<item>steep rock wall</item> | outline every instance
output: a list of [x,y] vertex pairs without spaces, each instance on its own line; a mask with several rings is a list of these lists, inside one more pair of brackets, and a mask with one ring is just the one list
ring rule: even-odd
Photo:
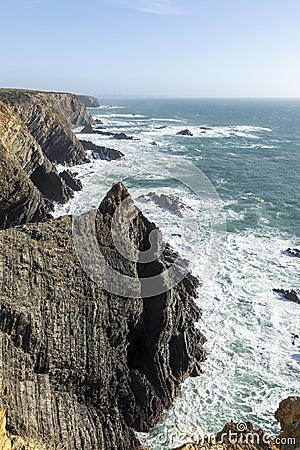
[[[139,445],[132,429],[147,430],[160,419],[164,408],[171,404],[185,376],[198,374],[205,353],[202,347],[205,338],[194,327],[194,322],[200,318],[200,312],[193,302],[198,282],[189,274],[178,286],[154,298],[125,298],[109,293],[90,280],[79,263],[72,240],[72,222],[69,216],[39,224],[31,224],[0,232],[0,287],[1,291],[0,322],[0,374],[1,406],[7,410],[7,428],[10,434],[20,429],[23,435],[69,449],[131,450]],[[147,248],[149,234],[155,226],[136,210],[124,186],[116,184],[99,207],[96,222],[96,235],[100,246],[110,263],[134,278],[148,271],[148,276],[166,267],[169,256],[169,250],[155,262],[141,266],[119,255],[113,246],[110,228],[112,215],[119,204],[126,198],[130,199],[129,211],[138,213],[130,223],[130,234],[133,244],[140,249]],[[184,363],[180,364],[172,355],[176,349],[182,354]]]
[[[72,131],[69,123],[61,113],[55,108],[59,107],[53,105],[53,94],[40,93],[32,91],[28,91],[8,89],[0,89],[0,101],[9,105],[19,116],[25,124],[50,161],[71,165],[82,163],[85,159],[85,152],[81,144]],[[73,94],[64,94],[69,95],[73,98]],[[49,94],[49,99],[46,98]]]
[[87,110],[85,104],[75,94],[67,93],[56,93],[47,92],[43,93],[39,93],[39,97],[43,98],[57,110],[71,125],[78,126],[83,126],[89,124],[93,122],[93,118]]
[[42,194],[49,199],[63,203],[67,202],[73,194],[72,190],[68,187],[55,168],[45,155],[39,145],[17,113],[9,106],[0,101],[0,168],[1,174],[0,205],[1,209],[0,228],[4,228],[33,221],[39,221],[48,219],[53,208],[50,202],[43,199]]

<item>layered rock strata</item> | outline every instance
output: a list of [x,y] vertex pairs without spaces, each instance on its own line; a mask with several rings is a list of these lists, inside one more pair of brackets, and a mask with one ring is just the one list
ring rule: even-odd
[[[82,163],[85,159],[85,153],[82,146],[72,131],[70,124],[60,112],[59,101],[54,102],[56,97],[60,98],[58,93],[42,93],[29,91],[0,89],[0,100],[12,107],[22,120],[43,151],[50,161],[64,164],[73,165]],[[73,98],[73,94],[62,94],[64,99],[69,95]]]
[[[69,216],[43,223],[26,225],[0,232],[1,275],[0,352],[1,407],[7,411],[7,429],[10,435],[19,433],[57,448],[79,449],[128,450],[136,448],[138,444],[133,429],[146,431],[160,419],[164,409],[171,405],[182,381],[191,374],[199,375],[201,362],[205,356],[203,348],[204,338],[193,324],[200,319],[200,312],[194,303],[198,282],[189,274],[175,287],[151,298],[126,298],[107,292],[91,280],[80,265],[72,239],[72,221]],[[111,232],[111,220],[116,209],[125,199],[129,201],[126,212],[131,218],[128,232],[133,245],[143,251],[149,248],[149,235],[156,228],[136,208],[123,185],[116,184],[98,208],[96,222],[96,237],[99,247],[111,265],[134,279],[153,276],[166,269],[175,254],[166,249],[164,255],[145,265],[129,261],[114,248]]]

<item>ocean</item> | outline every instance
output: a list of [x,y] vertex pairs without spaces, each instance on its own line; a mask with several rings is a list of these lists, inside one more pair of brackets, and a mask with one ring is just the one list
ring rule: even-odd
[[[129,190],[141,210],[160,227],[166,240],[191,262],[191,271],[201,278],[206,259],[212,245],[212,221],[211,212],[215,201],[226,220],[226,232],[222,227],[223,239],[213,262],[213,267],[203,281],[197,301],[204,313],[198,325],[206,337],[207,360],[203,365],[203,376],[187,379],[171,410],[165,412],[163,420],[149,434],[141,433],[138,438],[152,450],[167,450],[198,438],[204,434],[217,433],[231,419],[240,422],[250,421],[257,427],[261,427],[271,435],[278,434],[280,428],[273,415],[282,399],[300,393],[300,338],[293,339],[292,335],[300,335],[300,305],[283,299],[272,288],[294,289],[300,293],[299,259],[284,253],[287,248],[300,246],[299,196],[300,166],[300,100],[249,99],[114,99],[106,100],[100,108],[90,108],[92,115],[102,121],[106,131],[124,132],[136,140],[118,140],[95,134],[79,134],[78,138],[123,151],[125,158],[115,161],[92,160],[87,164],[70,168],[83,181],[84,187],[66,206],[56,206],[55,216],[66,214],[79,214],[98,204],[114,182],[122,181]],[[193,188],[203,174],[209,179],[214,196],[207,201],[206,194]],[[178,212],[158,206],[153,198],[162,194],[171,199],[177,198]],[[185,171],[185,184],[178,178],[178,167]],[[184,129],[189,129],[193,136],[176,135]],[[188,172],[186,165],[193,164],[196,169]],[[189,228],[197,222],[197,229]]]

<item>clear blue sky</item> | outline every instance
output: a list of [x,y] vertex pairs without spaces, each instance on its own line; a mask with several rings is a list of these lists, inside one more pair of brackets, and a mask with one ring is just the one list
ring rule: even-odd
[[0,42],[0,86],[65,91],[103,95],[124,95],[188,97],[281,96],[300,96],[300,0],[60,0],[0,0]]

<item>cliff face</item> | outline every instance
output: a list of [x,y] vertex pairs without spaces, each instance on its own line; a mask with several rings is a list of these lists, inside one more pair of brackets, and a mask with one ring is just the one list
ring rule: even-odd
[[80,102],[81,102],[87,107],[94,107],[96,108],[100,106],[99,102],[97,98],[93,96],[83,95],[77,95],[78,98]]
[[4,229],[13,226],[30,222],[35,222],[45,220],[51,217],[50,213],[52,209],[50,204],[44,201],[41,194],[28,177],[19,164],[9,157],[6,150],[0,143],[0,176],[1,180],[0,201],[0,229]]
[[85,106],[89,106],[80,100],[79,97],[74,94],[66,93],[52,93],[41,93],[38,95],[42,98],[45,98],[47,102],[53,106],[69,123],[75,126],[83,126],[92,123],[93,119],[89,112],[87,111]]
[[[52,94],[29,91],[4,89],[0,89],[0,101],[12,107],[22,120],[43,151],[50,161],[70,165],[79,164],[83,162],[85,158],[85,152],[82,145],[72,132],[69,122],[65,118],[57,109],[64,110],[66,106],[66,101],[72,102],[76,97],[71,94],[61,94],[63,101],[59,108],[59,97],[55,102],[54,99],[58,94]],[[70,114],[72,114],[72,108]]]
[[[109,293],[90,280],[79,263],[72,240],[72,224],[70,216],[44,223],[27,225],[0,232],[0,253],[2,257],[0,268],[1,307],[0,314],[0,355],[1,405],[7,412],[7,429],[10,434],[19,434],[47,442],[57,448],[80,449],[131,450],[139,445],[132,429],[147,430],[160,418],[164,408],[170,405],[179,389],[181,381],[192,372],[195,376],[200,370],[200,362],[204,358],[203,337],[194,327],[194,322],[199,319],[200,313],[193,301],[198,282],[189,275],[177,286],[167,292],[153,298],[123,298]],[[131,242],[140,249],[146,248],[149,235],[154,226],[136,210],[125,188],[119,183],[110,192],[99,208],[96,222],[97,240],[108,260],[136,279],[142,273],[139,265],[122,257],[113,247],[110,228],[112,214],[121,201],[128,197],[130,201],[129,209],[138,213],[129,225]],[[153,263],[143,265],[143,273],[165,268],[169,255],[166,249],[165,255]],[[182,354],[182,362],[175,357]]]

